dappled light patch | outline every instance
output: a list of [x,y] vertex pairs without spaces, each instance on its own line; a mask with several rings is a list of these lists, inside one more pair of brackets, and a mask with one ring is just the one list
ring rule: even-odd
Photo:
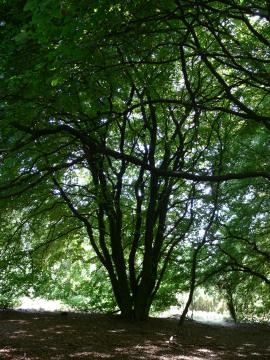
[[[17,320],[11,319],[6,321],[9,321],[7,322],[13,323],[17,323],[19,325],[24,325],[29,324],[29,322],[24,320]],[[7,317],[9,313],[7,311]]]
[[[190,359],[195,360],[200,360],[205,359],[204,357],[192,356],[193,357],[182,355],[184,356],[182,356],[177,359],[181,360],[192,360]],[[174,358],[176,359],[178,358]]]
[[122,333],[126,331],[125,329],[119,329],[115,330],[108,330],[109,333]]
[[200,353],[204,353],[209,355],[210,356],[214,356],[213,352],[208,349],[201,348],[201,349],[196,350]]
[[0,351],[1,357],[2,355],[4,356],[6,354],[10,354],[14,349],[10,347],[6,346],[0,349]]
[[84,352],[79,352],[69,355],[70,358],[81,358],[87,356],[90,358],[111,358],[111,355],[109,354],[97,352],[91,351],[92,352],[82,351]]

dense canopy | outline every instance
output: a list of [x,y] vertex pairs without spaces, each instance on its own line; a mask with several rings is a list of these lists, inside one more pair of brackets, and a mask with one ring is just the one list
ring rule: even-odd
[[217,289],[226,300],[232,316],[269,316],[270,302],[269,198],[270,62],[270,10],[268,1],[255,0],[191,1],[184,0],[164,1],[36,1],[2,1],[0,16],[1,40],[0,79],[1,83],[0,132],[0,232],[0,289],[3,299],[23,293],[63,299],[78,307],[119,310],[125,318],[147,319],[151,306],[157,309],[173,303],[177,292],[189,291],[188,308],[196,286]]

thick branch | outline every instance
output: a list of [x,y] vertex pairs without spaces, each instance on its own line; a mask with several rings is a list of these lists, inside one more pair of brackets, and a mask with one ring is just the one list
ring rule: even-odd
[[83,144],[87,145],[92,152],[110,156],[119,160],[125,160],[130,163],[137,165],[161,177],[171,177],[199,182],[222,182],[231,180],[235,180],[253,178],[259,178],[261,177],[270,180],[270,173],[266,171],[251,171],[236,173],[229,173],[221,175],[195,174],[182,171],[164,170],[146,162],[132,155],[124,154],[126,153],[116,151],[98,143],[82,132],[67,125],[59,125],[59,126],[46,129],[35,130],[22,126],[17,127],[21,130],[33,134],[37,137],[40,137],[48,135],[54,135],[64,131],[69,133],[79,139]]

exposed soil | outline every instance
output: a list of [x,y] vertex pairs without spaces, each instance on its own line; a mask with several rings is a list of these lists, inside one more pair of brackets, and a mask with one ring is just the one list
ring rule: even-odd
[[188,321],[179,333],[176,320],[153,318],[145,323],[126,323],[119,316],[97,315],[70,313],[66,314],[54,313],[34,313],[14,311],[0,312],[0,359],[28,360],[93,359],[156,359],[169,360],[232,359],[270,359],[270,325],[242,325],[229,327],[214,325],[209,325]]

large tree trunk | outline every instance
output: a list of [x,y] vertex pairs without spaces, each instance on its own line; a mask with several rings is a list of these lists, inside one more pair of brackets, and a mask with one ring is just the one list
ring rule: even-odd
[[143,273],[141,282],[137,290],[134,300],[134,315],[136,320],[147,320],[149,313],[152,301],[152,292],[154,288],[154,283],[152,279],[151,271],[151,267],[149,267],[149,269],[148,273],[144,272]]
[[139,291],[140,296],[134,297],[127,293],[123,289],[119,292],[119,287],[113,289],[115,298],[120,311],[121,317],[124,319],[131,321],[144,321],[148,319],[151,305],[152,301],[151,292],[146,287],[143,291]]

